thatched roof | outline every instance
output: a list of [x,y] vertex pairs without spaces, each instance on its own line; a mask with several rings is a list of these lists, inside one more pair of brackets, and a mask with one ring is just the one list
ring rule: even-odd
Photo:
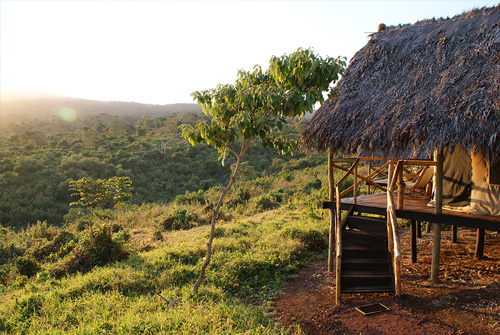
[[356,53],[338,85],[338,98],[328,102],[317,111],[300,137],[301,147],[304,151],[333,149],[334,151],[361,156],[378,155],[388,157],[428,158],[435,148],[460,144],[466,149],[479,148],[489,160],[500,160],[500,3],[497,7],[473,10],[450,19],[428,20],[411,25],[388,27],[384,31],[373,34],[366,46]]

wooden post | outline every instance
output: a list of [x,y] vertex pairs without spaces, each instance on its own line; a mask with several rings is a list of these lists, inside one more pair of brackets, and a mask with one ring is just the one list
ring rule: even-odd
[[[330,209],[330,214],[329,240],[328,266],[328,272],[333,272],[334,264],[335,239],[335,233],[336,213],[334,209]],[[333,168],[332,163],[333,157],[333,153],[331,149],[330,149],[328,157],[328,168],[329,190],[329,200],[334,202],[335,196],[335,186]]]
[[[387,221],[388,241],[388,250],[393,256],[394,250],[394,244],[393,237],[392,226],[390,223],[390,218],[388,214],[387,216]],[[392,179],[394,171],[394,163],[391,159],[389,166],[388,167],[388,179],[387,188],[388,198],[389,196],[389,192],[393,192],[390,190],[390,186],[392,182]]]
[[417,237],[420,238],[422,237],[422,232],[421,221],[416,221],[417,231]]
[[[395,294],[395,301],[399,302],[401,298],[401,261],[402,257],[400,247],[396,212],[393,195],[395,184],[391,182],[387,190],[387,211],[388,227],[391,227],[390,231],[392,232],[392,250],[393,262]],[[389,170],[391,173],[393,169],[390,168]]]
[[403,209],[404,203],[404,192],[405,184],[403,178],[403,169],[401,168],[396,178],[398,178],[398,203],[397,207],[399,210]]
[[354,177],[353,194],[353,203],[354,205],[357,204],[357,200],[358,186],[357,188],[358,180],[357,172],[358,170],[358,164],[355,163],[354,172]]
[[[372,160],[369,160],[368,167],[368,175],[370,175],[372,171]],[[369,196],[371,189],[371,185],[368,183],[366,183],[367,187],[367,193]]]
[[431,229],[431,224],[432,223],[428,222],[426,224],[426,233],[430,233]]
[[336,192],[336,304],[339,305],[341,304],[341,272],[342,250],[342,231],[341,222],[340,199],[340,191],[339,186],[335,186]]
[[457,243],[457,229],[456,225],[452,225],[452,243]]
[[419,221],[411,220],[411,224],[410,228],[411,232],[411,247],[412,263],[416,263],[417,261],[417,224],[420,225]]
[[484,253],[484,248],[485,234],[485,230],[483,229],[477,229],[476,249],[475,256],[478,259],[483,257]]
[[[435,169],[434,180],[436,186],[435,189],[435,214],[442,214],[443,192],[443,151],[436,149],[434,154],[436,163]],[[433,248],[432,253],[431,276],[431,282],[439,282],[439,263],[440,253],[441,231],[441,225],[438,223],[433,223]]]

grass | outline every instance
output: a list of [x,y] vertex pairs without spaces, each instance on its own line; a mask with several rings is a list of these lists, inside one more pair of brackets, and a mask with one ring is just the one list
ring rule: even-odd
[[[243,203],[233,194],[226,203],[236,198],[231,208],[224,207],[222,218],[218,223],[212,259],[198,296],[191,294],[193,285],[205,256],[205,247],[209,232],[207,213],[204,209],[211,201],[202,204],[196,199],[189,203],[147,204],[125,208],[116,213],[115,223],[119,228],[106,240],[108,244],[114,243],[109,253],[124,251],[129,256],[125,259],[105,264],[95,263],[91,269],[54,277],[54,270],[75,259],[78,250],[85,252],[87,231],[77,232],[78,222],[55,231],[41,223],[23,232],[15,233],[4,229],[1,236],[3,256],[12,249],[12,256],[1,262],[2,284],[0,288],[0,332],[11,334],[198,334],[301,334],[300,329],[283,329],[273,318],[272,301],[283,286],[303,265],[318,257],[326,257],[328,234],[328,213],[320,209],[321,201],[326,198],[327,181],[317,179],[318,171],[313,168],[295,176],[265,177],[241,186],[248,189],[252,197]],[[33,261],[34,274],[21,275],[16,265],[16,257],[25,257],[39,255],[24,262],[26,268]],[[164,221],[177,215],[189,221],[189,225],[179,225],[181,230],[165,229]],[[66,246],[52,243],[64,228],[71,240]],[[97,231],[108,232],[109,222],[104,218],[96,221]],[[265,195],[273,205],[263,209],[260,200]],[[204,199],[216,198],[208,191]]]

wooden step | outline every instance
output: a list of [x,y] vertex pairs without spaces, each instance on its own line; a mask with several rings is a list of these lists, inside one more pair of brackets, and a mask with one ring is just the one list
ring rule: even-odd
[[385,285],[383,286],[358,286],[342,287],[341,290],[342,293],[390,293],[394,292],[394,289],[392,285]]
[[387,235],[387,224],[385,219],[379,218],[353,215],[348,217],[346,221],[346,226],[352,229],[356,229],[368,232],[374,232],[383,234]]
[[392,277],[391,273],[387,272],[383,273],[364,271],[343,271],[341,277],[341,287],[362,287],[385,286],[392,286]]
[[341,264],[342,271],[360,271],[367,270],[365,271],[384,272],[389,272],[391,269],[391,263],[389,259],[382,259],[360,258],[343,258]]
[[342,247],[343,260],[350,258],[357,259],[355,258],[372,259],[376,259],[387,260],[389,254],[387,250],[384,246],[380,247],[376,247],[363,245],[352,245],[344,243]]
[[349,242],[346,244],[358,244],[378,246],[385,247],[387,238],[382,234],[366,232],[362,231],[354,230],[343,230],[342,233],[342,238],[343,242]]

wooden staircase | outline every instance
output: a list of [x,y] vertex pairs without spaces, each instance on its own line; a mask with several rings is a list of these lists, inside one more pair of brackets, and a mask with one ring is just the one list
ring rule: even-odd
[[359,215],[353,215],[351,210],[343,222],[342,237],[341,287],[341,293],[374,293],[395,292],[391,256],[388,250],[387,243],[387,224],[385,219],[363,216]]

